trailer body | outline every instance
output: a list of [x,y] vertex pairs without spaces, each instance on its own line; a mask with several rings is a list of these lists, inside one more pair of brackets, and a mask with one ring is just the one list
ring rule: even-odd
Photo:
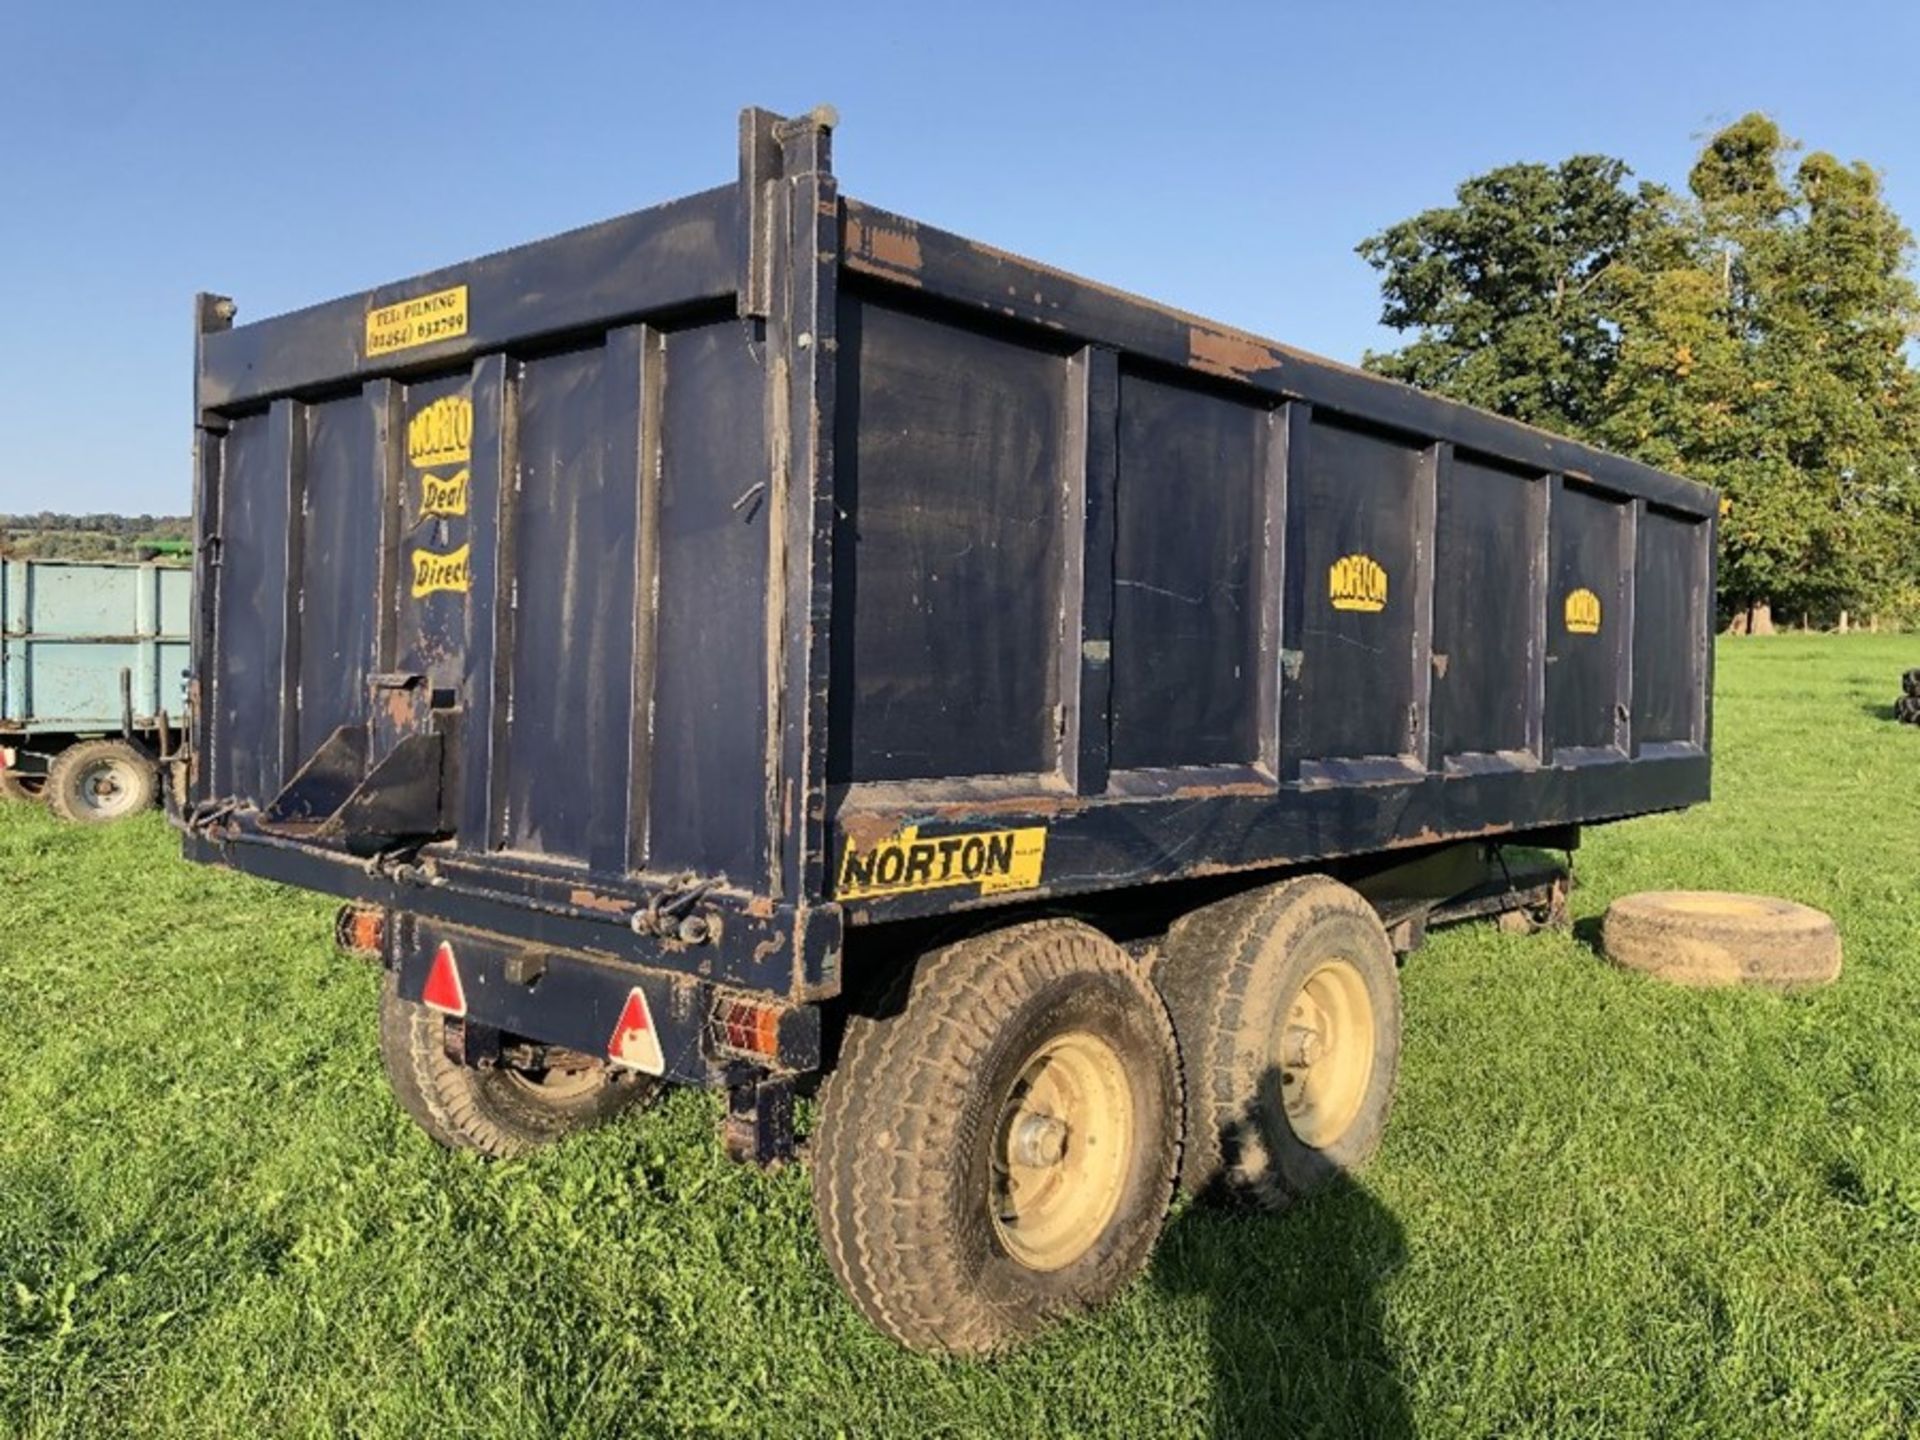
[[0,558],[0,757],[8,774],[38,784],[62,751],[90,737],[117,736],[160,754],[167,751],[185,718],[191,620],[191,573],[186,567],[155,564]]
[[619,1057],[627,1004],[642,995],[668,1076],[698,1082],[820,1063],[819,1005],[843,992],[909,922],[1122,906],[1181,885],[1230,885],[1300,867],[1416,861],[1466,840],[1573,840],[1579,826],[1698,803],[1709,795],[1715,496],[1677,477],[1047,268],[838,194],[825,126],[745,115],[737,181],[669,204],[288,315],[236,327],[230,300],[201,297],[197,339],[195,664],[191,786],[179,814],[189,855],[335,894],[384,918],[374,942],[416,1000],[442,950],[457,952],[468,1028]]

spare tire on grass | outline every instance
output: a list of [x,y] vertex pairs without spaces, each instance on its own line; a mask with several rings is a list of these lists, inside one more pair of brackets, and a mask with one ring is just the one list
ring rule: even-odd
[[1644,892],[1619,898],[1608,908],[1602,924],[1601,947],[1607,958],[1617,965],[1685,985],[1700,987],[1744,985],[1789,989],[1828,983],[1837,978],[1841,967],[1841,945],[1833,920],[1820,910],[1776,897],[1707,891]]

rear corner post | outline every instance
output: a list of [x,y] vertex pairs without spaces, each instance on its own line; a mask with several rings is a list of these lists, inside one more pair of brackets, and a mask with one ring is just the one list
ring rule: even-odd
[[[770,541],[767,798],[771,890],[803,910],[825,891],[827,819],[827,731],[834,512],[833,462],[840,220],[840,203],[831,165],[831,135],[838,116],[825,105],[792,119],[749,108],[740,119],[739,312],[743,320],[765,324],[771,537]],[[838,947],[799,946],[797,983],[816,994],[838,990]]]
[[194,301],[194,344],[195,366],[193,406],[192,495],[194,548],[193,552],[190,651],[192,656],[185,735],[188,752],[189,800],[205,799],[211,796],[210,744],[213,695],[202,693],[203,676],[209,686],[212,672],[201,668],[203,659],[215,651],[216,571],[220,562],[220,474],[223,438],[227,428],[223,418],[203,405],[207,339],[231,330],[238,309],[230,297],[201,291]]
[[750,107],[741,112],[739,124],[739,187],[741,210],[741,230],[738,249],[738,312],[743,319],[768,319],[770,311],[773,186],[779,174],[779,154],[773,131],[780,118],[764,108]]

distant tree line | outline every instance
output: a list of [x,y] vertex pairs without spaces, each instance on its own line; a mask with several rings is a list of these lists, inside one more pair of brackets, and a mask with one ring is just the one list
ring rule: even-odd
[[1684,192],[1634,179],[1625,161],[1598,155],[1501,167],[1461,183],[1452,206],[1423,212],[1364,240],[1357,250],[1381,273],[1384,324],[1411,337],[1398,349],[1365,357],[1371,370],[1560,432],[1717,486],[1722,495],[1720,584],[1723,618],[1740,628],[1770,628],[1772,612],[1826,623],[1851,613],[1920,620],[1920,381],[1910,344],[1920,329],[1920,294],[1909,271],[1913,240],[1884,199],[1876,170],[1820,152],[1804,156],[1766,115],[1750,114],[1712,136],[1698,156]]
[[192,540],[190,517],[104,514],[68,515],[44,511],[34,514],[0,514],[0,556],[86,560],[130,560],[172,556]]

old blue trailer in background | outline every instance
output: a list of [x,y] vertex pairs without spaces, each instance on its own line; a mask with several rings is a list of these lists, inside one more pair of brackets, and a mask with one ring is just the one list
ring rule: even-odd
[[157,792],[160,762],[172,756],[185,708],[192,574],[187,568],[150,563],[84,562],[41,559],[0,559],[0,797],[45,800],[56,813],[70,820],[98,823],[120,818],[152,805]]

